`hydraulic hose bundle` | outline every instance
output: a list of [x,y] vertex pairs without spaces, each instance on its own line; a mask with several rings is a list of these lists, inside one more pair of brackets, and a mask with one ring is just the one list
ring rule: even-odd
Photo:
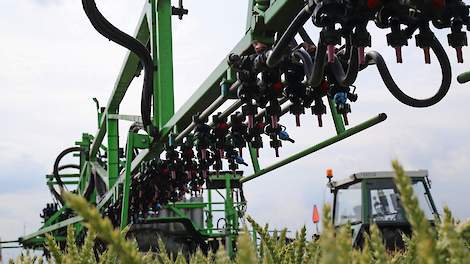
[[[71,147],[64,150],[57,156],[53,166],[53,176],[60,190],[64,189],[65,185],[60,176],[60,171],[67,169],[75,169],[80,170],[80,166],[75,164],[60,165],[61,160],[67,155],[76,152],[80,152],[82,148],[78,147]],[[64,205],[64,202],[60,194],[54,187],[51,183],[49,187],[51,193],[55,198],[61,205]]]
[[[64,157],[70,154],[81,154],[82,150],[81,147],[71,147],[62,151],[56,158],[54,162],[52,176],[56,183],[49,184],[49,189],[51,193],[58,202],[62,205],[64,205],[64,202],[60,193],[55,189],[54,185],[58,186],[59,192],[66,188],[65,184],[62,180],[60,173],[61,171],[69,169],[74,169],[80,171],[81,169],[80,164],[71,164],[61,165],[61,162]],[[89,197],[95,189],[98,191],[98,195],[103,195],[107,191],[106,184],[97,174],[93,169],[92,174],[92,178],[88,181],[88,185],[84,187],[83,196],[85,197]]]
[[99,11],[94,0],[82,0],[83,9],[95,29],[102,35],[112,41],[128,49],[137,55],[142,61],[144,68],[144,79],[141,102],[141,114],[144,127],[149,134],[154,137],[158,137],[158,133],[157,128],[154,127],[151,120],[151,109],[153,92],[153,74],[155,69],[151,55],[146,46],[139,42],[139,41],[118,29],[109,22]]
[[[448,36],[449,45],[457,49],[457,59],[459,63],[463,61],[461,47],[467,45],[466,33],[462,31],[463,26],[470,27],[469,7],[459,0],[413,1],[327,0],[310,0],[293,20],[272,46],[265,43],[254,43],[255,53],[243,56],[232,54],[228,57],[228,63],[237,74],[239,84],[238,97],[243,105],[242,112],[248,119],[247,142],[256,146],[263,146],[258,133],[251,133],[259,124],[263,127],[262,131],[270,137],[270,146],[275,149],[277,157],[283,134],[278,123],[280,116],[288,112],[295,115],[297,126],[300,126],[300,115],[305,113],[305,108],[311,108],[313,114],[318,116],[318,124],[322,126],[321,116],[327,112],[323,101],[324,96],[335,102],[336,112],[343,116],[344,123],[348,125],[347,115],[352,111],[348,101],[353,102],[357,100],[354,83],[359,73],[370,65],[376,65],[383,82],[392,95],[400,102],[412,107],[429,107],[441,101],[449,91],[452,75],[450,61],[444,49],[429,27],[431,23],[438,29],[450,28],[451,32]],[[387,43],[396,50],[397,62],[402,63],[401,47],[406,45],[416,31],[416,46],[424,50],[426,64],[430,63],[430,50],[434,52],[441,66],[442,80],[437,92],[429,98],[421,99],[414,98],[403,92],[392,77],[382,56],[376,51],[365,52],[365,47],[371,47],[371,36],[367,29],[367,25],[372,20],[380,28],[390,28],[391,32],[387,36]],[[311,18],[314,25],[321,28],[319,40],[315,45],[304,29],[304,24]],[[298,33],[305,42],[297,45],[294,38]],[[287,100],[291,102],[286,108],[280,105]],[[253,116],[258,114],[260,123],[255,122]],[[462,75],[458,81],[463,82],[466,76]]]
[[[413,1],[357,1],[319,0],[309,2],[294,19],[272,48],[266,52],[266,66],[271,68],[278,67],[285,57],[290,55],[299,56],[298,51],[294,52],[289,48],[289,44],[297,33],[311,42],[303,27],[311,16],[315,25],[322,28],[315,53],[312,57],[313,65],[304,62],[305,68],[311,68],[309,72],[305,74],[308,81],[308,85],[314,89],[320,86],[324,80],[325,73],[330,83],[334,82],[337,86],[346,87],[353,85],[359,71],[371,64],[376,64],[383,81],[387,88],[396,99],[405,104],[414,107],[426,107],[434,105],[444,98],[450,88],[451,80],[451,68],[449,60],[442,46],[429,28],[430,21],[437,29],[450,28],[451,32],[448,36],[449,45],[456,49],[458,63],[463,62],[462,47],[467,45],[466,33],[462,31],[463,26],[470,27],[469,7],[459,0]],[[407,41],[418,28],[421,32],[416,35],[416,45],[424,50],[426,64],[430,63],[430,50],[433,50],[440,64],[443,78],[440,87],[434,96],[426,99],[418,99],[410,97],[401,90],[391,76],[387,66],[381,55],[375,51],[370,51],[366,55],[363,48],[371,45],[371,37],[366,28],[368,21],[374,21],[379,28],[390,28],[392,32],[387,35],[387,43],[396,50],[398,64],[402,62],[401,47],[407,45]],[[341,37],[346,40],[345,50],[335,50],[335,46],[341,44]],[[301,57],[302,61],[307,62],[305,58]],[[458,81],[464,81],[461,76]],[[338,23],[342,28],[337,29]],[[400,25],[406,26],[403,30]]]

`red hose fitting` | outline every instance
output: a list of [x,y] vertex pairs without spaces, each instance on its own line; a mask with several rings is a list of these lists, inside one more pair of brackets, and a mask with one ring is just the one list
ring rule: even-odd
[[403,63],[402,56],[402,51],[401,46],[394,47],[395,49],[395,50],[397,62],[398,63]]
[[423,50],[424,52],[425,64],[431,64],[430,52],[430,48],[428,47],[424,47]]
[[359,65],[364,65],[365,63],[365,47],[358,47],[358,55]]
[[462,63],[464,62],[463,57],[462,47],[456,47],[455,50],[456,50],[457,60],[458,63]]
[[332,63],[334,62],[335,46],[336,45],[332,45],[330,44],[328,45],[327,45],[328,61],[328,63]]

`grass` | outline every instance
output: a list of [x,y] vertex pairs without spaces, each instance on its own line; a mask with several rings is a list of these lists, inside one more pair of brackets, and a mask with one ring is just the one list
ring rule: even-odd
[[[315,241],[307,239],[305,226],[298,232],[293,243],[286,243],[286,230],[269,234],[267,225],[262,227],[248,216],[247,220],[257,232],[261,238],[261,243],[257,248],[245,228],[238,237],[238,248],[236,257],[232,259],[228,258],[222,246],[217,252],[205,255],[199,250],[188,259],[180,253],[176,256],[171,256],[166,252],[162,241],[159,241],[161,251],[156,253],[139,253],[135,242],[126,240],[120,231],[114,229],[109,219],[102,218],[98,211],[81,197],[68,193],[63,194],[64,198],[68,205],[84,218],[84,222],[88,230],[88,234],[82,246],[77,246],[73,228],[69,227],[67,231],[66,249],[61,251],[51,236],[47,236],[47,242],[46,246],[50,253],[49,263],[77,264],[120,263],[141,264],[162,263],[166,264],[203,263],[258,263],[262,264],[279,263],[326,263],[356,263],[360,264],[377,263],[470,263],[470,222],[456,222],[448,208],[444,208],[444,213],[442,220],[438,221],[435,228],[431,227],[423,212],[418,205],[418,199],[414,194],[410,179],[406,176],[402,166],[396,160],[392,164],[396,174],[395,180],[407,218],[412,226],[413,234],[411,238],[404,237],[406,247],[403,251],[389,252],[385,249],[379,229],[376,225],[371,225],[370,236],[366,237],[365,243],[362,249],[356,249],[352,247],[350,226],[346,225],[337,230],[333,227],[331,219],[331,209],[329,205],[324,206],[322,219],[323,229],[320,239]],[[10,263],[20,263],[24,264],[43,263],[43,259],[34,257],[25,254]],[[93,252],[95,237],[107,243],[108,248],[103,254],[96,256]]]

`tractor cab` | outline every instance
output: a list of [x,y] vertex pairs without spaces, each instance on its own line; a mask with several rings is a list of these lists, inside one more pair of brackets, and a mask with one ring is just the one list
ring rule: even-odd
[[[360,247],[364,244],[364,232],[369,232],[369,227],[371,223],[376,223],[382,233],[386,247],[389,249],[397,249],[405,247],[402,238],[402,234],[411,235],[411,227],[406,218],[405,212],[400,200],[398,191],[393,179],[395,175],[393,171],[375,172],[364,172],[356,173],[343,180],[337,181],[332,181],[332,173],[330,170],[327,174],[329,181],[328,186],[333,194],[334,198],[333,205],[333,215],[332,219],[335,227],[339,227],[348,223],[352,226],[353,245]],[[411,179],[414,192],[418,199],[421,208],[431,223],[434,224],[434,219],[439,216],[437,210],[430,192],[430,182],[428,178],[428,173],[425,169],[416,171],[407,171],[406,173]]]

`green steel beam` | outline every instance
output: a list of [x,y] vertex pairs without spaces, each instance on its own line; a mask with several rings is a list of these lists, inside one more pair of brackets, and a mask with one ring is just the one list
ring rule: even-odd
[[251,175],[241,179],[240,182],[243,183],[247,182],[261,176],[278,168],[301,158],[324,148],[342,140],[360,132],[377,124],[383,122],[387,118],[386,114],[382,113],[377,116],[366,121],[349,129],[345,130],[344,132],[337,135],[322,142],[295,154],[287,158],[265,168]]
[[[61,184],[70,185],[77,185],[81,182],[79,181],[62,181]],[[54,181],[48,181],[47,184],[50,185],[54,185],[59,184],[58,182]]]
[[346,130],[343,120],[343,117],[339,114],[338,113],[336,109],[336,105],[334,101],[330,98],[328,98],[329,105],[332,116],[336,131],[338,135],[342,133]]
[[[119,176],[119,121],[116,119],[111,119],[108,114],[107,118],[107,135],[108,141],[107,158],[107,162],[108,182],[109,186],[113,186]],[[118,114],[116,108],[114,114]]]
[[[157,27],[157,0],[150,0],[150,12],[147,17],[150,19],[151,27],[151,35],[150,40],[153,64],[155,68],[153,75],[153,94],[158,96],[159,92],[159,79],[160,71],[159,73],[158,52]],[[161,127],[159,123],[160,122],[159,117],[160,103],[157,97],[155,95],[153,98],[153,125],[158,128]]]
[[173,67],[172,22],[172,9],[171,0],[158,0],[155,8],[155,0],[151,0],[152,4],[152,26],[153,34],[152,38],[154,42],[153,49],[154,59],[156,63],[156,67],[154,89],[154,118],[155,126],[162,128],[174,114],[174,92]]
[[254,30],[255,29],[257,24],[262,24],[264,23],[259,23],[260,19],[264,14],[264,13],[269,6],[270,4],[270,0],[249,0],[248,3],[247,13],[246,32],[250,30]]
[[252,162],[253,168],[255,173],[260,171],[260,165],[259,163],[257,149],[250,146],[249,144],[249,148],[250,156]]
[[121,231],[127,226],[128,222],[129,199],[130,191],[130,187],[132,175],[131,167],[134,148],[138,148],[140,149],[148,147],[150,140],[148,136],[135,133],[129,131],[127,142],[127,149],[126,156],[125,169],[124,173],[125,175],[123,189],[123,193],[121,215],[121,221],[120,225]]
[[[44,237],[36,237],[22,243],[22,247],[27,248],[42,248],[46,243],[46,238]],[[62,236],[54,236],[54,240],[58,242],[61,241],[65,241],[66,239],[66,237]],[[2,249],[6,247],[1,247]]]
[[172,207],[180,209],[196,209],[205,208],[208,204],[209,203],[199,202],[178,202],[176,203],[172,203],[168,205],[168,207]]
[[107,151],[107,147],[103,145],[102,144],[99,148],[104,151],[106,152]]
[[36,232],[19,238],[20,242],[23,243],[23,241],[27,241],[36,237],[44,235],[44,234],[52,232],[56,230],[61,229],[69,225],[71,225],[83,221],[83,218],[79,216],[76,216],[47,227],[43,228]]
[[264,21],[265,25],[262,27],[267,30],[278,31],[282,31],[286,29],[293,19],[301,10],[305,5],[304,1],[280,0],[275,0],[266,11],[264,15]]
[[63,206],[48,219],[40,229],[42,229],[49,226],[57,220],[65,210],[66,208],[66,206]]
[[226,230],[226,249],[229,257],[232,258],[234,255],[233,240],[233,236],[232,232],[233,228],[233,223],[236,219],[234,221],[233,204],[231,184],[231,175],[227,173],[225,176],[225,186],[226,190],[225,205],[224,212],[225,210]]
[[[79,178],[80,176],[80,174],[59,174],[60,178]],[[54,175],[51,175],[50,174],[46,175],[46,178],[49,179],[53,179],[54,177]]]
[[207,191],[208,207],[207,211],[206,224],[209,235],[213,233],[213,220],[212,195],[212,190],[208,189]]
[[81,169],[79,181],[80,181],[78,188],[79,192],[79,194],[82,194],[84,191],[85,186],[87,185],[90,178],[91,172],[90,168],[89,163],[90,162],[86,161]]
[[470,71],[468,71],[463,73],[462,73],[457,77],[457,81],[462,84],[470,81]]
[[[88,159],[87,153],[89,152],[90,147],[93,136],[89,134],[85,133],[83,133],[82,136],[82,140],[78,142],[75,142],[75,145],[78,145],[82,150],[79,155],[79,161],[80,169],[83,170]],[[84,175],[87,176],[89,175]]]
[[[176,214],[177,218],[186,218],[190,220],[190,216],[189,216],[184,212],[180,210],[181,209],[170,205],[166,208],[172,211]],[[200,230],[204,227],[198,226],[196,227],[195,223],[194,222],[192,223],[196,230]]]
[[81,149],[82,150],[79,155],[80,159],[80,176],[79,183],[77,187],[78,193],[82,193],[84,189],[83,190],[84,187],[91,177],[91,172],[88,165],[89,157],[88,155],[93,137],[92,135],[83,132],[82,136],[82,140],[78,142],[75,142],[75,145],[78,145]]
[[253,18],[253,9],[255,5],[255,0],[248,0],[247,15],[246,28],[246,32],[248,32],[250,30]]
[[369,195],[369,185],[367,184],[368,182],[367,180],[363,180],[361,183],[361,205],[362,203],[361,210],[361,216],[364,223],[369,224],[372,219],[369,216],[369,208],[370,204]]
[[126,158],[125,175],[123,190],[123,194],[121,214],[121,218],[120,229],[122,230],[127,226],[128,220],[129,197],[130,189],[131,175],[132,177],[131,168],[131,158],[133,154],[134,142],[134,133],[130,132],[128,135],[127,146]]

